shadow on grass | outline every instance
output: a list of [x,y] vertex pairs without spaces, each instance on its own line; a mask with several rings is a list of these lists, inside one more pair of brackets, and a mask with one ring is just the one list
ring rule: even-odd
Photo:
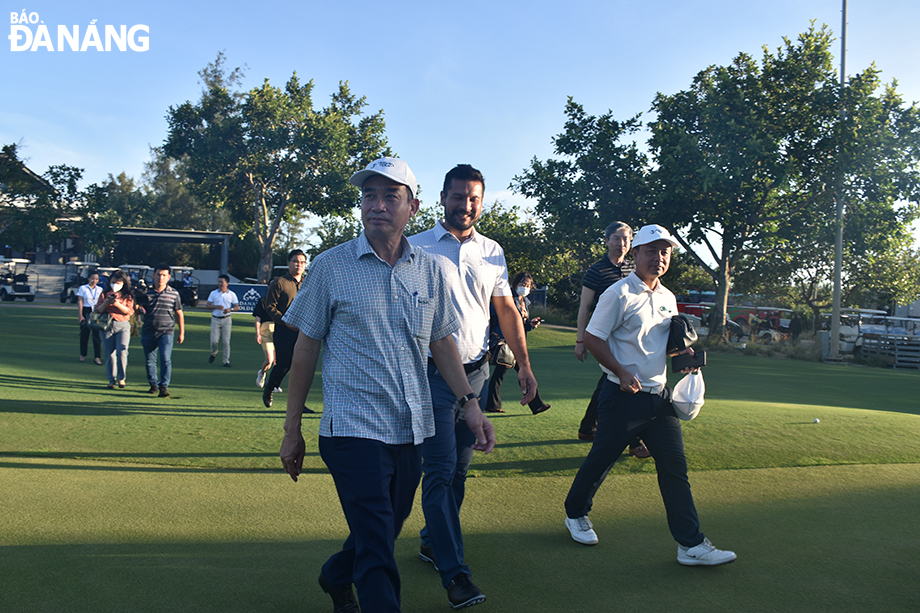
[[[179,394],[173,394],[168,398],[158,398],[152,395],[149,400],[142,398],[125,398],[126,392],[104,391],[113,395],[107,400],[52,401],[48,400],[8,400],[3,403],[2,412],[40,415],[135,416],[139,415],[224,418],[229,417],[284,419],[284,411],[280,409],[267,409],[231,408],[227,407],[203,408],[179,405],[183,397]],[[304,421],[320,420],[322,412],[303,415]],[[127,404],[128,399],[134,404]]]
[[[644,489],[656,487],[650,479],[615,496],[600,496],[593,517],[601,543],[589,548],[572,542],[561,523],[558,500],[548,501],[550,509],[515,527],[493,525],[471,530],[465,536],[465,553],[478,585],[486,592],[490,611],[545,613],[623,610],[670,611],[787,611],[845,611],[914,612],[920,603],[915,574],[920,562],[920,539],[914,510],[920,502],[916,486],[825,495],[740,503],[725,502],[702,510],[704,527],[717,546],[737,551],[738,561],[727,566],[687,568],[678,564],[660,501],[644,496]],[[260,611],[326,611],[332,607],[315,580],[324,561],[341,547],[341,538],[308,539],[286,537],[212,541],[88,543],[0,546],[0,571],[12,589],[0,591],[0,609],[6,612],[65,611],[72,613],[189,611],[230,613]],[[447,611],[445,594],[437,574],[417,558],[418,536],[408,528],[395,545],[402,583],[403,611]],[[524,504],[547,508],[543,490],[530,493],[515,490]],[[508,509],[499,500],[483,505],[482,512],[494,517]],[[289,518],[268,517],[268,524],[287,525]],[[330,512],[335,502],[328,507],[311,512]]]
[[[277,453],[235,453],[180,454],[166,453],[140,453],[136,454],[96,453],[64,453],[30,454],[0,453],[0,458],[10,458],[10,460],[0,460],[0,469],[29,469],[139,473],[198,474],[227,474],[272,473],[283,472],[279,462],[278,469],[253,468],[249,469],[219,468],[202,468],[182,466],[139,465],[138,462],[188,458],[262,458],[277,459]],[[15,462],[14,458],[29,459],[52,459],[85,461],[104,460],[113,464],[61,464],[25,462]],[[304,466],[301,474],[328,474],[328,470],[324,468],[313,468]],[[307,457],[319,457],[319,453],[306,453]]]

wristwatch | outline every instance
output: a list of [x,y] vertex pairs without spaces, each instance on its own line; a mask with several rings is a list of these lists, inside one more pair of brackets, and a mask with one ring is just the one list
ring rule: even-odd
[[477,395],[473,393],[470,393],[458,399],[459,406],[463,406],[471,400],[478,399]]

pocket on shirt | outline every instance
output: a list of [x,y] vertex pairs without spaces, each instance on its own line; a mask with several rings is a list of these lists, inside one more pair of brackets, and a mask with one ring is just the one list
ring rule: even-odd
[[417,342],[427,345],[430,340],[431,329],[436,305],[435,299],[430,296],[419,293],[410,295],[406,318],[410,333],[416,338]]

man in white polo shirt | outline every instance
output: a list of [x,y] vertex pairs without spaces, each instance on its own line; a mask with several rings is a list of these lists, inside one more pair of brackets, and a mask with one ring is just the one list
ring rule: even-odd
[[591,450],[578,472],[565,501],[566,525],[575,541],[587,545],[597,544],[598,538],[588,517],[596,491],[631,439],[639,435],[655,460],[660,491],[666,510],[669,528],[678,545],[678,562],[685,565],[718,565],[735,561],[735,552],[716,549],[700,530],[697,513],[690,488],[679,420],[670,401],[672,391],[667,386],[667,344],[672,316],[678,314],[675,296],[658,280],[668,270],[672,248],[679,244],[662,225],[647,225],[637,233],[631,245],[636,270],[606,290],[600,299],[586,330],[585,345],[608,375],[599,397],[598,426]]
[[206,306],[212,310],[212,315],[210,331],[210,350],[209,363],[213,363],[221,347],[223,352],[223,366],[230,367],[230,341],[232,329],[231,313],[239,310],[239,302],[236,294],[229,289],[229,275],[221,274],[218,278],[218,289],[212,291],[208,298]]

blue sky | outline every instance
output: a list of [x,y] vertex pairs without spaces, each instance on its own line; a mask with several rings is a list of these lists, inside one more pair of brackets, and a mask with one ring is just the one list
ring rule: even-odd
[[[366,96],[371,110],[384,109],[390,146],[411,165],[420,183],[424,205],[435,205],[444,173],[457,163],[471,163],[485,172],[488,199],[527,205],[506,188],[535,155],[543,160],[552,154],[551,138],[563,129],[565,99],[571,95],[593,115],[612,110],[618,118],[647,112],[656,92],[671,93],[688,88],[694,75],[711,64],[728,64],[741,50],[759,56],[763,44],[773,49],[815,23],[827,23],[837,35],[841,28],[841,0],[775,0],[771,2],[670,0],[569,2],[473,0],[461,4],[436,2],[313,2],[113,2],[101,0],[7,4],[3,11],[8,36],[24,11],[38,22],[27,24],[37,37],[38,25],[46,24],[57,49],[57,25],[80,26],[81,39],[93,19],[102,34],[105,25],[148,26],[149,51],[11,51],[25,39],[7,40],[0,47],[0,143],[19,143],[31,169],[42,174],[51,163],[84,167],[86,184],[123,172],[139,179],[151,145],[160,145],[165,137],[167,107],[198,99],[201,89],[196,73],[224,49],[230,67],[246,65],[245,88],[255,87],[266,78],[279,87],[296,71],[302,80],[315,80],[314,106],[325,106],[340,80],[349,80],[353,92]],[[920,3],[915,0],[849,1],[847,73],[853,74],[875,61],[886,82],[896,77],[905,101],[920,100]]]

